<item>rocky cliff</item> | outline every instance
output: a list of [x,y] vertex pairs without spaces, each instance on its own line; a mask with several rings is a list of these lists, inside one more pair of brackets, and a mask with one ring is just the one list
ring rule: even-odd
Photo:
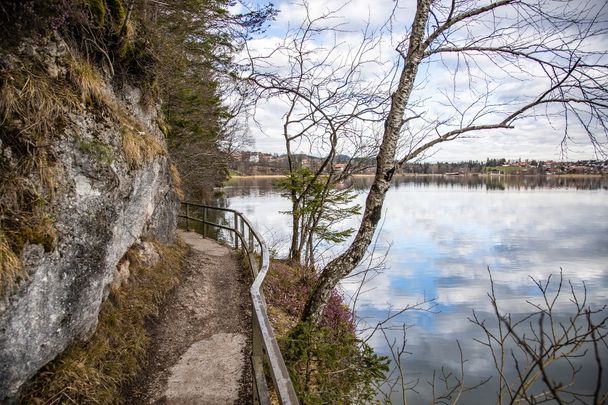
[[173,240],[176,223],[177,200],[172,184],[171,172],[157,107],[139,88],[116,80],[110,71],[91,64],[67,45],[61,36],[56,33],[34,40],[26,40],[10,51],[0,49],[0,172],[0,210],[1,220],[0,236],[0,402],[14,400],[22,386],[34,373],[77,339],[86,339],[95,329],[100,305],[107,296],[119,263],[128,248],[143,238],[155,238],[167,243]]

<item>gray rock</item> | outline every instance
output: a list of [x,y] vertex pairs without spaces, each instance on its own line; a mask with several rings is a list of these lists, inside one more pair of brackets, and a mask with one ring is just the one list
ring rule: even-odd
[[[0,403],[14,401],[24,383],[77,339],[87,339],[95,330],[101,304],[108,294],[119,262],[129,247],[143,238],[153,237],[165,242],[174,242],[176,224],[177,200],[171,182],[168,157],[160,156],[136,169],[130,168],[122,154],[120,124],[106,115],[84,110],[66,114],[66,124],[62,133],[53,141],[52,152],[61,163],[60,189],[49,208],[54,218],[58,239],[54,250],[46,252],[42,246],[26,245],[22,255],[23,266],[29,276],[0,305]],[[127,96],[118,94],[115,101],[128,113],[161,142],[165,139],[156,124],[157,113],[154,108],[144,108],[130,103],[140,101],[134,94],[138,92],[130,88]],[[53,68],[62,65],[63,46],[57,37],[39,46],[28,45],[26,49],[35,58],[52,59],[47,64],[50,76],[61,75],[60,69]]]

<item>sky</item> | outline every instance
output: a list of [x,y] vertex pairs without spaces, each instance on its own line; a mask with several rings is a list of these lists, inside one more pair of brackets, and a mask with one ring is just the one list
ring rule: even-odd
[[[414,121],[402,138],[404,149],[421,139],[423,133],[428,141],[437,135],[427,131],[428,125],[442,122],[438,129],[442,133],[454,128],[461,122],[481,124],[495,121],[513,111],[524,102],[535,98],[547,88],[548,84],[543,72],[537,64],[520,64],[517,69],[502,60],[480,57],[465,61],[454,54],[444,54],[441,58],[433,56],[419,69],[415,88],[411,96],[409,114],[422,116]],[[331,10],[335,12],[331,23],[341,24],[338,32],[322,32],[305,44],[310,56],[309,64],[324,57],[334,43],[340,44],[329,60],[345,62],[362,41],[364,27],[383,33],[376,46],[366,56],[366,64],[358,73],[361,81],[375,89],[377,95],[388,95],[392,87],[379,79],[392,73],[399,58],[395,48],[405,38],[415,11],[415,0],[406,0],[399,3],[392,20],[388,18],[397,3],[392,0],[355,0],[345,3],[338,0],[308,0],[311,17],[318,16]],[[598,158],[584,129],[571,125],[568,130],[569,142],[566,152],[561,146],[565,125],[563,118],[555,116],[556,109],[538,110],[516,123],[515,128],[478,132],[472,136],[445,143],[430,149],[423,159],[427,161],[462,161],[504,157],[510,159],[574,160]],[[273,3],[279,12],[264,34],[255,37],[247,43],[250,54],[267,57],[258,69],[289,75],[287,53],[274,51],[289,31],[300,25],[306,15],[301,3],[280,0]],[[285,153],[285,143],[282,133],[284,116],[288,106],[284,97],[270,97],[259,100],[254,118],[247,123],[256,144],[249,149],[271,153]],[[456,43],[466,42],[473,36],[487,33],[489,22],[496,17],[507,33],[505,42],[518,43],[536,34],[523,25],[516,31],[508,29],[515,16],[507,10],[490,18],[483,17],[461,29],[452,33],[450,39]],[[358,143],[376,143],[382,132],[382,125],[356,127],[354,131],[365,135],[365,140]],[[296,147],[296,151],[317,155],[324,153],[323,138],[315,138]],[[587,49],[608,52],[608,37],[605,33],[581,45]],[[594,134],[605,141],[607,135],[593,122],[590,128]],[[345,141],[343,150],[347,155],[354,147]],[[608,12],[603,9],[601,18],[608,19]],[[320,81],[323,71],[317,71],[316,78]],[[242,5],[237,5],[233,11],[242,11]],[[387,26],[391,26],[391,33],[387,34]],[[546,114],[553,115],[548,120]]]

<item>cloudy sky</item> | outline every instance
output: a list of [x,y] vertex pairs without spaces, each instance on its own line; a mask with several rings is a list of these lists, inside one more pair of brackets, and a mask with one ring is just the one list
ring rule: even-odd
[[[474,63],[460,59],[453,53],[440,57],[432,57],[419,70],[415,89],[410,99],[411,114],[420,114],[423,118],[411,122],[410,133],[416,142],[423,133],[429,140],[436,134],[424,132],[429,125],[444,122],[439,128],[442,133],[460,124],[494,122],[543,92],[548,83],[538,65],[523,64],[516,68],[503,61],[476,56]],[[309,0],[310,15],[315,17],[332,10],[337,10],[331,22],[342,24],[339,32],[319,34],[307,45],[313,58],[321,58],[333,43],[339,43],[338,55],[347,55],[361,43],[365,26],[382,34],[378,44],[367,57],[377,63],[367,65],[360,72],[360,79],[373,85],[392,71],[399,59],[395,47],[405,38],[415,11],[415,0],[401,1],[396,11],[394,0],[353,0],[346,4],[339,0]],[[554,114],[555,110],[537,109],[533,114],[516,122],[514,129],[480,132],[468,138],[445,143],[431,150],[426,159],[432,161],[484,160],[488,157],[504,157],[512,159],[559,159],[563,157],[560,142],[563,138],[565,125],[562,117],[555,116],[548,121],[546,114]],[[273,3],[280,13],[263,35],[249,41],[249,51],[256,55],[270,55],[262,68],[287,73],[287,55],[280,52],[272,53],[288,32],[301,24],[306,15],[302,3],[280,0]],[[255,141],[254,150],[276,153],[285,153],[285,145],[281,133],[287,105],[284,98],[265,98],[258,103],[255,118],[259,125],[248,124]],[[572,125],[567,132],[570,138],[566,159],[571,160],[597,158],[587,136],[581,128]],[[483,17],[454,33],[450,39],[457,42],[470,40],[471,36],[486,33],[491,18]],[[586,48],[607,52],[608,37],[600,36],[585,44]],[[505,32],[509,32],[506,41],[521,41],[535,32],[509,31],[505,27]],[[300,145],[300,151],[315,154],[322,153],[321,142]],[[367,127],[359,129],[369,140],[381,136],[381,125],[375,129]],[[510,26],[514,16],[510,10],[491,16],[506,21],[504,27]],[[378,94],[388,94],[390,86],[377,84]],[[592,132],[602,136],[599,127],[591,125]],[[394,10],[394,18],[389,20],[390,12]],[[404,134],[405,144],[411,138]]]

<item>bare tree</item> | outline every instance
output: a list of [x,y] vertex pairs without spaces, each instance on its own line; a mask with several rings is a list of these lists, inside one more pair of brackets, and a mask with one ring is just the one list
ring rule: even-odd
[[[249,67],[247,81],[257,86],[257,102],[274,96],[283,101],[286,109],[282,121],[282,131],[288,163],[288,178],[286,186],[291,201],[292,231],[289,259],[295,262],[311,263],[318,240],[314,240],[335,197],[334,186],[361,168],[360,164],[364,159],[349,159],[340,170],[335,170],[336,158],[342,153],[360,157],[373,156],[376,152],[377,143],[372,135],[366,139],[364,134],[374,134],[364,129],[382,118],[387,95],[378,94],[376,90],[388,77],[382,77],[373,82],[360,80],[363,72],[378,62],[375,57],[380,38],[367,27],[361,34],[361,41],[355,47],[342,43],[335,37],[333,44],[320,48],[316,43],[321,36],[333,35],[343,29],[342,25],[337,16],[346,5],[312,18],[308,3],[304,2],[305,17],[299,26],[289,31],[278,46],[268,54],[260,55],[249,48],[248,59]],[[320,163],[304,176],[300,171],[301,165],[296,156],[304,151],[323,157]],[[273,62],[278,58],[285,61],[285,65],[277,67]]]
[[[582,128],[598,154],[603,154],[606,141],[608,112],[607,53],[599,44],[608,32],[605,22],[608,5],[592,1],[578,2],[544,0],[446,1],[417,0],[414,19],[402,42],[397,47],[401,65],[399,80],[391,94],[389,111],[384,124],[382,140],[376,160],[375,178],[369,192],[360,226],[354,239],[347,250],[326,265],[303,314],[303,319],[318,322],[331,291],[341,279],[351,272],[361,260],[370,244],[381,214],[383,203],[394,173],[401,165],[418,157],[438,144],[477,134],[489,136],[494,132],[514,128],[517,123],[529,118],[546,119],[547,124],[561,127],[563,148],[567,148],[574,129]],[[443,93],[445,101],[442,105],[421,95],[418,87],[430,86],[444,77],[451,77],[452,91]],[[509,84],[528,86],[526,97],[494,96],[500,88]],[[439,105],[441,109],[433,116],[433,109]],[[467,98],[460,97],[463,92],[468,94]]]
[[[608,350],[608,319],[606,305],[594,308],[587,302],[587,288],[584,283],[578,291],[571,282],[564,283],[562,274],[555,280],[550,276],[544,281],[532,279],[541,294],[540,302],[527,301],[533,311],[517,320],[513,315],[504,313],[500,310],[491,274],[491,291],[488,295],[495,313],[496,325],[491,325],[474,312],[470,321],[482,329],[485,337],[477,341],[488,348],[498,377],[497,404],[527,403],[534,404],[552,401],[559,404],[572,403],[604,404],[608,399],[608,392],[604,379],[603,351]],[[596,370],[592,391],[580,391],[576,385],[581,369],[576,360],[590,356],[594,359]],[[564,366],[568,371],[558,378],[551,371],[558,365]],[[559,307],[564,305],[563,298],[567,298],[566,304],[571,307],[565,320],[559,318],[564,309]],[[515,374],[509,373],[509,369],[515,369]]]
[[[539,293],[536,299],[527,301],[528,309],[519,314],[506,313],[502,310],[490,271],[490,290],[488,294],[492,310],[487,319],[475,310],[468,320],[482,332],[482,337],[473,339],[482,345],[494,368],[494,373],[476,380],[467,375],[467,360],[460,343],[456,341],[459,368],[453,369],[443,366],[424,381],[424,377],[408,378],[407,361],[407,324],[394,325],[390,322],[398,312],[391,313],[373,328],[367,339],[380,332],[384,338],[394,367],[378,387],[379,394],[387,403],[391,403],[393,394],[397,393],[406,405],[408,397],[418,393],[424,382],[430,391],[431,404],[455,404],[466,401],[466,394],[474,395],[478,387],[495,388],[495,398],[486,398],[487,403],[504,404],[576,403],[587,404],[604,404],[608,399],[608,389],[605,376],[605,364],[608,351],[608,309],[606,305],[595,306],[588,302],[587,286],[583,282],[577,287],[573,282],[564,280],[562,273],[555,277],[551,275],[544,281],[531,279]],[[583,383],[582,371],[595,368],[592,379]],[[411,306],[403,310],[434,310],[430,307]],[[400,331],[400,338],[390,337],[387,331]]]

